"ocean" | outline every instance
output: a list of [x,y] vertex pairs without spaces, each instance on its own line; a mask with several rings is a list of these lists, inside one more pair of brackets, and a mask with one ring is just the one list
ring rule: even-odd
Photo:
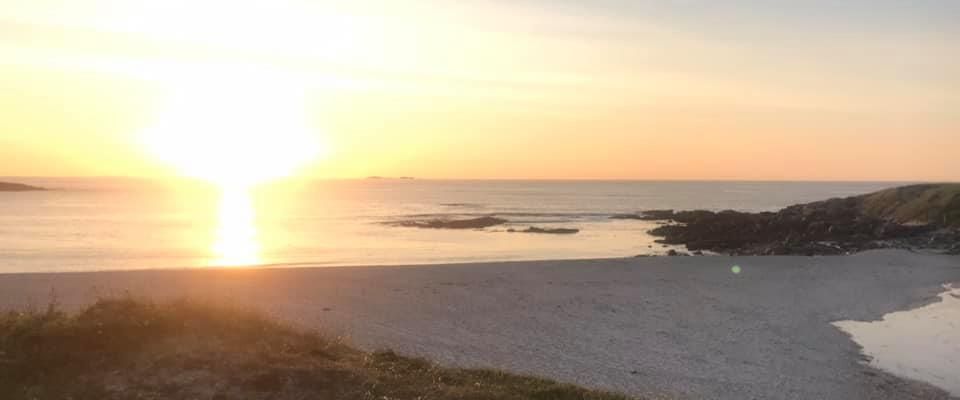
[[[195,182],[156,181],[122,178],[0,178],[4,181],[24,183],[53,189],[45,192],[0,192],[0,273],[221,267],[245,265],[272,266],[328,266],[397,265],[491,261],[625,257],[646,254],[662,254],[669,250],[645,232],[656,226],[655,222],[611,219],[611,215],[651,209],[689,209],[771,211],[793,204],[865,193],[902,184],[889,182],[578,181],[377,179],[281,182],[250,189],[222,189]],[[505,224],[476,230],[429,229],[389,226],[388,221],[472,218],[491,215],[509,221]],[[563,235],[508,232],[529,227],[579,229],[579,233]]]

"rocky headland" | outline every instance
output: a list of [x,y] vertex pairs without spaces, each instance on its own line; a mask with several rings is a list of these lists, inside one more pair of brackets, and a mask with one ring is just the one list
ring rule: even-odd
[[0,192],[11,192],[34,191],[42,191],[47,189],[39,187],[28,185],[16,183],[6,182],[0,182]]
[[776,212],[748,213],[728,210],[717,212],[701,210],[688,211],[652,210],[634,214],[614,215],[615,219],[635,219],[668,222],[651,230],[650,234],[662,237],[659,242],[666,244],[684,245],[691,251],[706,251],[736,255],[826,255],[847,254],[870,249],[885,248],[929,249],[960,255],[960,184],[920,184],[894,188],[859,196],[840,198],[791,206]]

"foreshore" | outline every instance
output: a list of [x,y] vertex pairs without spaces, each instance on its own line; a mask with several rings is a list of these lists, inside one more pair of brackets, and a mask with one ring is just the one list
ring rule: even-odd
[[156,299],[188,298],[258,309],[296,324],[341,336],[366,349],[387,349],[428,358],[446,365],[505,369],[638,396],[716,399],[926,399],[949,398],[945,392],[926,384],[897,377],[865,365],[857,344],[830,323],[843,320],[872,321],[888,313],[935,302],[945,283],[960,285],[960,257],[879,249],[848,256],[651,257],[595,260],[512,262],[394,267],[340,267],[281,269],[162,270],[0,275],[0,309],[43,307],[52,300],[69,310],[79,308],[102,296],[125,294]]

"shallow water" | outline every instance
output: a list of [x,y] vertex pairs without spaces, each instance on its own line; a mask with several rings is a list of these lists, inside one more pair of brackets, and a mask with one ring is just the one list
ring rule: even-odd
[[[279,183],[251,190],[225,190],[191,182],[161,182],[127,179],[82,179],[0,178],[57,189],[45,192],[0,193],[0,272],[63,271],[280,264],[336,265],[409,264],[518,260],[620,257],[667,252],[645,233],[656,225],[652,222],[609,219],[612,214],[664,208],[761,211],[777,209],[791,204],[864,193],[900,184],[888,182],[741,182],[635,181],[530,181],[352,180]],[[479,230],[441,230],[389,227],[382,222],[413,218],[472,218],[491,214],[508,220],[508,224]],[[508,228],[523,229],[529,227],[581,229],[574,235],[507,233]]]
[[873,322],[845,321],[835,322],[834,325],[851,335],[854,340],[863,347],[863,351],[870,359],[870,364],[876,367],[898,375],[927,382],[944,389],[954,395],[960,396],[960,288],[945,286],[947,290],[939,296],[942,301],[911,310],[891,313],[884,316],[882,320]]

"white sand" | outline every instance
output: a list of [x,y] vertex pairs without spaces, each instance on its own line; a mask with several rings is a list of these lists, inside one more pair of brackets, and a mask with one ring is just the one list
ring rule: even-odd
[[[125,291],[158,298],[184,297],[205,298],[256,307],[297,323],[348,336],[357,344],[368,349],[390,348],[450,365],[502,368],[637,395],[679,395],[684,398],[733,399],[926,399],[947,398],[943,390],[894,376],[861,362],[860,347],[830,322],[845,320],[872,321],[894,311],[916,308],[936,300],[944,283],[960,284],[960,258],[895,251],[876,251],[848,257],[671,257],[595,260],[491,263],[436,266],[115,272],[0,275],[0,308],[46,304],[53,289],[59,301],[71,308],[86,304],[99,295]],[[743,267],[740,274],[730,272],[733,264]]]

